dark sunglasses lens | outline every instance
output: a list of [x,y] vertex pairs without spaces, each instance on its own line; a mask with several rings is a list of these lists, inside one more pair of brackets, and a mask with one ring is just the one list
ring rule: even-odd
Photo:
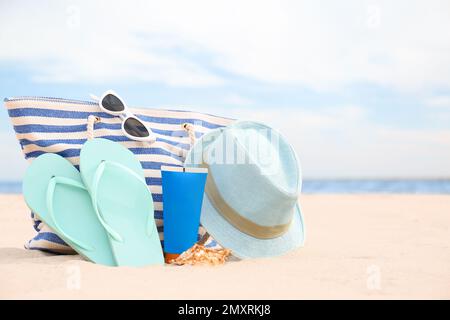
[[110,111],[117,112],[124,111],[125,108],[124,105],[120,99],[115,96],[111,94],[109,94],[105,96],[102,101],[102,106],[106,109]]
[[127,133],[132,136],[142,138],[150,136],[149,132],[142,122],[137,119],[133,118],[127,118],[124,124],[124,128]]

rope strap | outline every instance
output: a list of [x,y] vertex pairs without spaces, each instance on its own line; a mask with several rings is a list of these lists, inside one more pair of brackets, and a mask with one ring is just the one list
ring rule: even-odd
[[94,125],[101,120],[100,117],[94,116],[95,115],[91,115],[88,117],[87,124],[87,138],[88,140],[92,140],[94,137]]
[[183,126],[183,130],[184,128],[187,132],[189,136],[191,146],[193,146],[194,145],[196,140],[195,133],[195,129],[193,125],[189,123],[185,123],[181,126]]

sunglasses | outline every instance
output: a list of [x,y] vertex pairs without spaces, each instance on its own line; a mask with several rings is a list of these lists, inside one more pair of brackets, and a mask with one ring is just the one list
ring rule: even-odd
[[143,122],[132,113],[131,113],[123,100],[112,90],[108,90],[98,99],[99,105],[102,111],[109,114],[113,115],[118,116],[122,119],[122,130],[125,135],[132,140],[153,142],[156,141],[156,137],[150,128]]

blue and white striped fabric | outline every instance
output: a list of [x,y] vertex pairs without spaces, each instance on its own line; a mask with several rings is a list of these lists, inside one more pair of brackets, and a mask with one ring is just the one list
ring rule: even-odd
[[[80,149],[87,138],[87,120],[90,115],[95,115],[101,119],[94,127],[94,135],[121,143],[136,155],[143,167],[147,183],[153,195],[156,221],[162,242],[163,240],[162,219],[163,215],[161,177],[160,169],[162,165],[181,166],[191,145],[187,132],[183,129],[182,124],[189,123],[194,126],[196,137],[199,137],[210,130],[230,124],[232,119],[195,112],[146,108],[130,109],[134,114],[147,123],[157,137],[157,141],[152,144],[130,140],[121,133],[121,119],[99,111],[98,105],[94,102],[54,98],[38,97],[5,98],[5,104],[26,159],[30,161],[44,153],[56,153],[66,158],[78,168]],[[74,253],[74,251],[40,220],[36,214],[32,213],[34,227],[38,234],[26,244],[26,249],[39,250],[62,254]],[[214,241],[210,241],[210,245],[214,245]],[[203,231],[198,231],[200,236]]]

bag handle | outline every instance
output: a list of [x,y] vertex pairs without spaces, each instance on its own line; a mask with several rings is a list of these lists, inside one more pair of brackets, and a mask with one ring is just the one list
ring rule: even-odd
[[190,123],[184,123],[182,126],[187,132],[189,136],[191,147],[194,145],[196,140],[195,131],[194,125]]
[[94,127],[95,123],[100,122],[101,118],[97,116],[91,115],[90,114],[87,120],[87,138],[88,140],[92,140],[95,136],[94,135]]

